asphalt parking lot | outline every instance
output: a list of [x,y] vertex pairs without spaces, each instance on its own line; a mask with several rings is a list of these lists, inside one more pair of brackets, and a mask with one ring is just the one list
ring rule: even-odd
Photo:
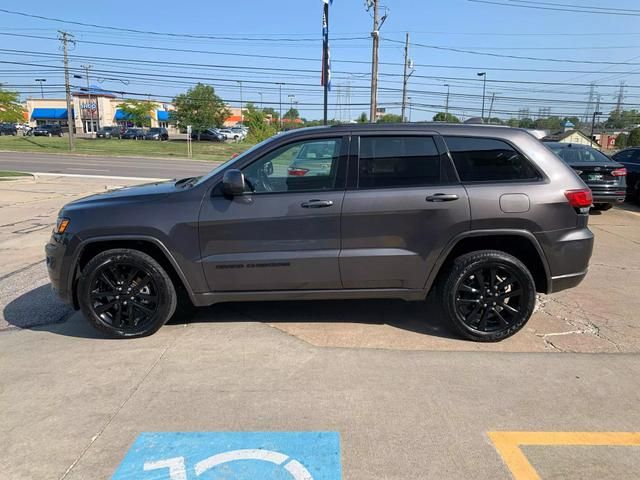
[[[342,479],[585,478],[612,479],[637,478],[640,457],[640,385],[640,315],[640,210],[631,204],[590,217],[597,242],[588,277],[578,288],[539,299],[537,311],[523,332],[499,344],[476,344],[458,339],[439,314],[438,301],[433,295],[424,303],[385,301],[280,302],[218,305],[198,311],[189,322],[169,324],[152,337],[130,341],[105,340],[50,293],[41,253],[59,207],[73,198],[131,182],[118,180],[45,177],[35,180],[0,183],[0,303],[0,450],[0,471],[10,479],[52,478],[61,479],[110,478],[118,468],[117,478],[169,478],[169,468],[125,476],[123,459],[136,439],[145,432],[336,432]],[[188,446],[183,454],[188,472],[193,472]],[[224,478],[204,475],[177,478]]]

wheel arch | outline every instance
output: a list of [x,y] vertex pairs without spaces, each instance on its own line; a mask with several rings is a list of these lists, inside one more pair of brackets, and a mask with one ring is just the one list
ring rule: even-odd
[[543,250],[538,241],[531,232],[519,230],[477,230],[463,233],[452,240],[442,252],[435,266],[432,270],[427,281],[426,290],[427,294],[435,284],[436,285],[456,258],[464,254],[479,250],[499,250],[514,256],[524,263],[531,273],[535,281],[537,291],[541,293],[549,293],[552,283],[548,262]]
[[107,250],[122,248],[137,250],[149,255],[157,261],[165,270],[173,282],[177,290],[181,289],[187,293],[193,303],[194,293],[183,271],[167,247],[158,239],[145,236],[110,236],[87,239],[80,244],[74,258],[71,271],[69,288],[72,293],[74,307],[78,309],[77,288],[77,282],[82,268],[97,254]]

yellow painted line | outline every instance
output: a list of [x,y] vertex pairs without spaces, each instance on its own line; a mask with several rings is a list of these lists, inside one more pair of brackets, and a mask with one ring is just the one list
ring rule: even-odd
[[490,438],[515,480],[542,480],[519,447],[523,445],[558,446],[640,446],[640,432],[487,432]]

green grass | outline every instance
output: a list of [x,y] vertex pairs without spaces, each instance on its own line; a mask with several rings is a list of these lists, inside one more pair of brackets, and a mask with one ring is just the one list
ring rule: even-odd
[[[134,156],[185,159],[187,158],[187,142],[183,140],[175,140],[164,142],[152,141],[107,139],[97,139],[75,138],[75,154],[107,156]],[[0,136],[0,151],[30,152],[68,154],[68,138],[44,137]],[[228,160],[235,154],[241,153],[253,145],[247,142],[231,143],[197,142],[193,141],[193,159],[220,161]]]
[[0,171],[0,181],[9,180],[13,177],[18,177],[31,176],[28,174],[20,172],[8,171]]

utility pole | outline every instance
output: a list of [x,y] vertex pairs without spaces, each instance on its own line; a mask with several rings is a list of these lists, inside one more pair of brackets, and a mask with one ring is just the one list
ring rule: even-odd
[[44,99],[43,85],[43,81],[44,82],[48,81],[45,79],[36,79],[34,80],[40,84],[41,94],[41,98]]
[[282,116],[282,89],[283,83],[278,83],[279,87],[279,116],[280,130],[282,130],[283,121]]
[[378,76],[378,61],[379,39],[379,0],[369,0],[369,4],[373,3],[373,29],[371,34],[372,38],[372,67],[371,90],[370,122],[375,123],[377,118],[377,98]]
[[409,32],[406,33],[406,38],[404,54],[404,63],[403,86],[402,100],[401,117],[403,122],[407,121],[406,120],[405,114],[407,103],[407,87],[409,76],[409,39],[410,39]]
[[260,96],[260,109],[263,110],[263,94],[262,92],[258,92]]
[[446,101],[445,104],[445,121],[448,121],[449,106],[450,86],[449,84],[445,84],[444,86],[447,87]]
[[240,89],[240,123],[243,124],[243,98],[242,93],[243,95],[242,85],[242,81],[237,81],[239,85]]
[[323,61],[322,72],[323,94],[323,98],[324,102],[323,107],[323,124],[328,125],[328,95],[330,82],[329,35],[329,0],[324,0],[323,13]]
[[493,92],[492,95],[489,112],[488,117],[488,123],[491,123],[491,118],[494,102],[495,96],[495,92]]
[[485,104],[486,90],[486,72],[480,72],[476,74],[479,75],[477,76],[483,77],[483,86],[482,107],[482,112],[481,116],[484,121]]
[[59,31],[60,36],[59,39],[62,43],[63,47],[63,57],[64,67],[65,83],[66,99],[67,113],[69,148],[72,152],[75,148],[74,143],[74,116],[72,111],[71,90],[69,79],[68,50],[68,45],[69,41],[73,41],[70,34],[65,31]]

